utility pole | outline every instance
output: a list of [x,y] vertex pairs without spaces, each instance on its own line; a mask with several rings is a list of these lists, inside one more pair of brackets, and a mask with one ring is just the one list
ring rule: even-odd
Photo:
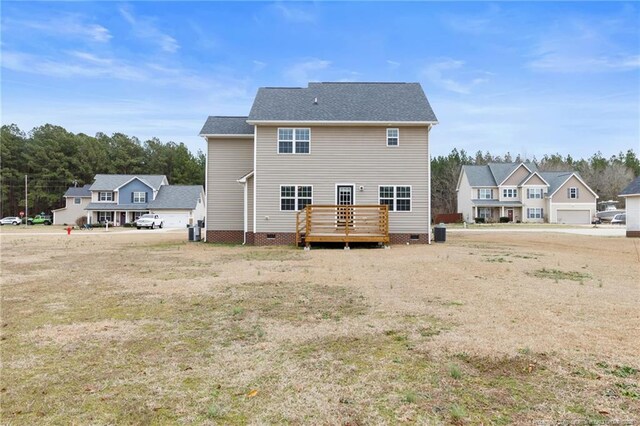
[[25,226],[29,225],[28,224],[28,179],[26,173],[25,175]]

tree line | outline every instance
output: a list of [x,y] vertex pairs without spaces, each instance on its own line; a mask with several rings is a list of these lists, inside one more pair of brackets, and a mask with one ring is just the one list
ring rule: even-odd
[[535,157],[528,159],[518,155],[514,157],[509,153],[495,156],[487,152],[478,151],[475,155],[469,155],[463,150],[453,149],[449,155],[433,157],[431,161],[432,173],[432,213],[434,217],[438,214],[455,213],[457,209],[457,197],[456,188],[459,175],[463,165],[485,165],[490,163],[530,162],[535,164],[540,171],[576,171],[581,177],[602,200],[616,200],[622,189],[636,177],[640,175],[640,161],[633,150],[629,149],[626,153],[622,152],[607,159],[599,151],[586,159],[574,159],[571,155],[563,156],[559,154],[544,155],[540,160]]
[[[171,184],[205,184],[205,154],[199,150],[194,156],[183,143],[163,142],[156,138],[142,142],[137,138],[118,133],[109,136],[103,133],[90,136],[82,133],[74,134],[59,126],[47,124],[36,128],[27,134],[14,125],[2,125],[0,137],[0,160],[2,216],[14,215],[24,207],[24,176],[29,175],[29,208],[31,212],[48,212],[63,205],[62,197],[69,186],[91,184],[96,174],[165,174]],[[531,161],[542,171],[577,171],[590,187],[600,196],[600,200],[616,199],[621,190],[635,177],[640,175],[640,161],[633,150],[606,158],[599,152],[587,159],[576,159],[558,154],[544,155],[541,159],[513,156],[509,153],[495,156],[487,152],[478,151],[474,156],[454,149],[447,155],[432,158],[432,214],[455,213],[457,209],[456,187],[459,174],[463,165],[482,165],[490,163]]]
[[201,150],[194,155],[183,143],[163,142],[156,138],[141,142],[138,138],[115,132],[111,136],[101,133],[91,136],[82,133],[74,134],[59,126],[47,124],[35,128],[27,134],[14,125],[5,125],[1,127],[0,142],[1,206],[2,216],[14,216],[25,207],[25,187],[24,176],[28,174],[28,197],[29,213],[49,212],[64,205],[63,195],[70,186],[81,186],[92,183],[96,174],[153,174],[166,175],[170,184],[204,185],[205,155]]

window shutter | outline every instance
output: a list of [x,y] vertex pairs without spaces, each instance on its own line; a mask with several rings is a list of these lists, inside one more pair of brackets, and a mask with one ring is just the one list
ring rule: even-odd
[[477,199],[480,199],[480,189],[478,189],[477,192]]
[[571,188],[567,188],[567,198],[571,198]]
[[145,203],[148,202],[148,192],[145,192],[145,197],[144,201]]
[[135,202],[134,201],[134,194],[132,191],[131,196],[131,203]]
[[491,189],[490,192],[490,199],[493,199],[493,189]]
[[579,198],[579,188],[576,188],[576,199]]

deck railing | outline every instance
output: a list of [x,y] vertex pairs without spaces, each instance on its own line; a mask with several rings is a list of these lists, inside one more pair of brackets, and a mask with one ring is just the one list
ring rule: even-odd
[[297,213],[296,220],[296,241],[298,245],[303,243],[307,246],[313,242],[343,242],[347,244],[351,242],[372,242],[389,243],[388,205],[307,205],[304,209]]

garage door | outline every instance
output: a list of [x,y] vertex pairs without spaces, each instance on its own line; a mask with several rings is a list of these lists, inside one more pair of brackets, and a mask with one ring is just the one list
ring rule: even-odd
[[160,217],[162,218],[164,223],[164,227],[169,228],[186,228],[189,223],[189,218],[188,213],[172,214],[165,214],[159,213]]
[[591,221],[590,212],[589,210],[557,210],[557,223],[572,224],[590,224]]

